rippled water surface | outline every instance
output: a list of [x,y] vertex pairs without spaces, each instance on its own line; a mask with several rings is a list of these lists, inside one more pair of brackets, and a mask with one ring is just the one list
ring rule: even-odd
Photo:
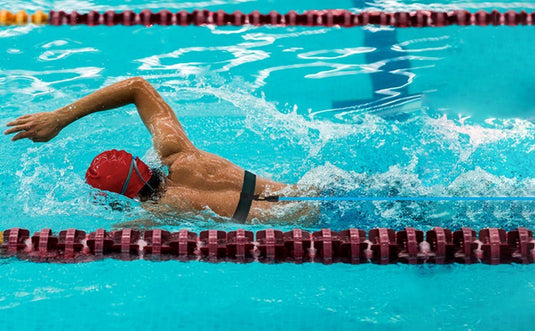
[[[275,180],[320,188],[324,193],[342,196],[535,196],[535,101],[534,27],[461,27],[406,29],[377,28],[185,27],[25,27],[0,27],[0,124],[23,114],[57,109],[95,90],[128,77],[142,76],[152,83],[173,108],[191,140],[200,148],[222,156],[242,167]],[[230,320],[243,320],[243,327],[320,329],[330,327],[402,328],[443,326],[447,329],[486,329],[505,324],[521,330],[535,323],[533,267],[427,267],[321,266],[243,265],[161,262],[122,262],[110,260],[80,265],[46,265],[4,260],[0,266],[0,279],[5,289],[0,297],[0,310],[28,317],[26,327],[40,328],[31,312],[37,310],[59,319],[60,315],[79,316],[86,327],[97,327],[98,315],[114,329],[128,327],[141,330],[143,324],[175,326],[180,320],[195,328],[231,328]],[[100,227],[108,229],[122,222],[150,216],[134,202],[126,212],[115,211],[93,202],[83,174],[92,158],[104,149],[126,149],[157,165],[149,135],[132,106],[118,110],[95,114],[74,123],[49,143],[11,142],[7,136],[0,137],[1,229],[18,226],[35,231],[47,226],[57,231],[73,227],[90,231]],[[535,226],[535,202],[391,202],[363,203],[347,202],[321,205],[322,220],[305,226],[312,231],[326,226],[334,229],[413,226],[425,230],[437,225],[455,229],[467,225],[477,230],[491,226],[509,229]],[[9,1],[2,9],[89,10],[196,9],[253,11],[327,8],[399,10],[432,9],[535,10],[535,2],[328,1],[207,1],[173,2],[67,0],[63,1]],[[195,231],[208,228],[234,229],[239,226],[195,220],[159,219],[161,226],[172,230],[185,227]],[[260,324],[255,315],[276,318],[268,324]],[[257,224],[246,227],[256,231],[269,225]],[[492,310],[502,303],[501,315],[495,316]],[[59,314],[66,305],[72,314]],[[277,225],[288,229],[301,224]]]

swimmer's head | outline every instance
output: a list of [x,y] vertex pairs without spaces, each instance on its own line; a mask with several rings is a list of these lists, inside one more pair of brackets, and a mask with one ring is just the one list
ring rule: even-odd
[[97,189],[118,193],[124,195],[129,198],[133,198],[146,186],[154,190],[149,183],[152,175],[151,169],[140,159],[125,151],[112,150],[108,150],[96,156],[91,163],[86,173],[86,182]]

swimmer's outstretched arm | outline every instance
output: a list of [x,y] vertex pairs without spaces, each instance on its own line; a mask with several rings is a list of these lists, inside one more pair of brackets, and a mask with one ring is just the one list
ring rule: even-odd
[[153,137],[154,147],[160,155],[164,163],[171,163],[177,153],[196,149],[186,135],[174,112],[155,89],[145,80],[140,77],[134,77],[103,88],[71,104],[51,112],[47,112],[24,115],[6,124],[10,127],[4,134],[10,134],[18,132],[11,140],[17,140],[26,138],[36,142],[47,142],[56,136],[64,127],[81,118],[92,113],[116,108],[130,104],[135,104],[141,118]]

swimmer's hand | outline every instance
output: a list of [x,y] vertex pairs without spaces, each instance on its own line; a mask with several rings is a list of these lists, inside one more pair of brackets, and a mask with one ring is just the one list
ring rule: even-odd
[[10,128],[3,132],[5,135],[19,132],[10,140],[14,141],[26,138],[35,142],[46,142],[52,139],[60,132],[63,127],[60,121],[60,116],[55,112],[44,112],[40,113],[30,114],[21,116],[14,120],[6,124]]

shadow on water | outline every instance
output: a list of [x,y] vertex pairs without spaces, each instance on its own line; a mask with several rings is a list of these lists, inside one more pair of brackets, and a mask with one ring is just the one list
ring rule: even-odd
[[[379,29],[371,28],[363,29],[364,37],[364,47],[369,47],[375,50],[365,54],[366,63],[375,70],[367,75],[370,79],[373,92],[371,98],[356,100],[334,100],[332,103],[333,110],[337,110],[341,112],[362,113],[372,113],[380,116],[386,119],[397,120],[406,120],[409,116],[402,106],[409,103],[419,102],[421,98],[421,94],[410,95],[408,86],[413,75],[410,71],[411,67],[410,60],[403,56],[391,47],[398,44],[397,35],[397,30],[392,28],[383,28]],[[353,5],[360,10],[366,8],[366,1],[354,0]]]

